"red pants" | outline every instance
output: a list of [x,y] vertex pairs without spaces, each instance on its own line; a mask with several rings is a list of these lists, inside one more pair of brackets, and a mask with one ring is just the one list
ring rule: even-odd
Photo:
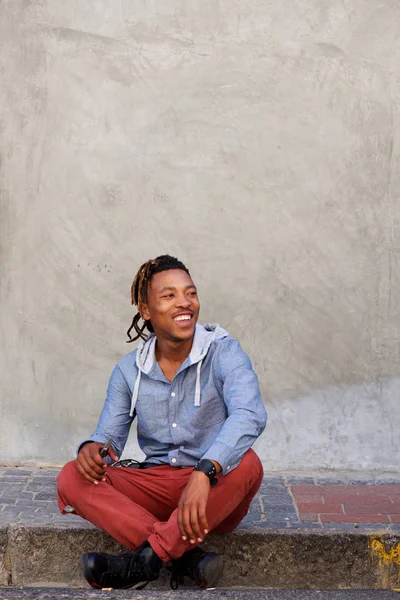
[[[196,545],[182,539],[177,523],[178,502],[192,472],[192,468],[178,468],[165,465],[143,470],[118,467],[108,467],[106,473],[106,481],[96,485],[85,480],[79,473],[73,461],[66,464],[57,478],[59,510],[65,514],[64,508],[68,505],[73,506],[77,514],[108,533],[126,547],[134,549],[147,539],[158,556],[164,561],[179,558],[183,553]],[[252,499],[259,489],[263,475],[262,465],[254,451],[250,449],[244,456],[239,465],[229,474],[219,477],[218,484],[210,488],[207,510],[207,518],[211,532],[230,532],[237,526],[247,513]]]

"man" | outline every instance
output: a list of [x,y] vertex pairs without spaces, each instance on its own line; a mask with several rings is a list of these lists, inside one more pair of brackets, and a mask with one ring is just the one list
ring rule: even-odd
[[[201,550],[198,545],[208,533],[233,531],[247,513],[249,506],[261,483],[263,474],[261,463],[251,447],[266,426],[266,412],[261,398],[257,379],[248,357],[237,342],[217,325],[197,325],[200,307],[196,288],[186,267],[175,258],[165,255],[146,262],[139,270],[132,284],[132,303],[139,307],[128,333],[131,342],[142,337],[139,348],[120,360],[111,375],[104,407],[95,433],[80,445],[76,459],[64,467],[57,479],[60,511],[64,513],[72,506],[75,512],[109,534],[134,552],[120,556],[86,552],[82,558],[85,577],[92,587],[142,588],[150,581],[158,578],[162,564],[171,561],[175,588],[186,574],[201,587],[214,587],[222,572],[223,561],[221,556]],[[146,457],[144,464],[127,466],[128,462],[113,466],[123,451],[132,421],[137,416],[138,442]],[[112,442],[104,460],[100,453],[109,438]],[[130,337],[133,328],[137,336]]]

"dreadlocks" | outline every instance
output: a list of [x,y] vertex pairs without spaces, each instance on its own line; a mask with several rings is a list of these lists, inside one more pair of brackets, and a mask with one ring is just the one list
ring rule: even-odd
[[[151,332],[154,331],[150,320],[145,320],[141,326],[139,324],[141,317],[142,305],[147,303],[147,297],[148,287],[152,277],[157,273],[168,270],[175,269],[180,269],[184,271],[190,276],[189,271],[185,265],[176,258],[169,255],[162,255],[156,258],[146,261],[139,269],[134,278],[131,288],[131,297],[132,305],[138,306],[138,311],[133,318],[131,325],[127,332],[129,339],[126,343],[131,343],[139,338],[146,339],[145,329]],[[133,328],[137,334],[134,338],[130,334]]]

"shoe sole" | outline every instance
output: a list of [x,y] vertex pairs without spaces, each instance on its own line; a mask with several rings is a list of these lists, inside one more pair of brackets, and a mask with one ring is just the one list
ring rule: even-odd
[[219,580],[223,573],[224,561],[222,556],[212,557],[206,557],[203,559],[204,565],[202,564],[200,568],[201,582],[199,585],[200,588],[211,588],[215,586]]
[[[94,563],[93,558],[85,554],[82,556],[83,574],[86,580],[92,588],[97,589],[102,589],[107,586],[96,583],[94,579],[93,574]],[[135,589],[139,590],[144,588],[149,582],[147,580],[142,582],[138,582],[134,584],[129,586],[125,586],[117,589]]]

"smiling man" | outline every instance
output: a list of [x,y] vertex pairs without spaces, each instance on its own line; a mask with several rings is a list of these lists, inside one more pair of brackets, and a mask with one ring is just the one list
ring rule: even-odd
[[[76,459],[63,468],[57,480],[60,510],[64,513],[73,511],[108,533],[133,552],[122,556],[94,552],[82,555],[84,575],[92,587],[131,588],[141,589],[150,581],[158,578],[162,566],[167,563],[172,572],[171,585],[176,588],[186,575],[200,587],[214,587],[222,573],[223,559],[219,554],[204,551],[198,547],[208,533],[233,531],[247,513],[252,499],[258,490],[263,476],[261,463],[251,447],[266,426],[266,412],[261,398],[257,379],[248,357],[234,339],[218,325],[198,325],[200,304],[196,288],[187,268],[174,257],[163,255],[142,265],[134,279],[131,292],[132,302],[139,308],[128,331],[129,342],[142,338],[138,349],[124,357],[116,366],[110,378],[106,400],[96,431],[80,445]],[[138,442],[146,457],[144,462],[118,461],[126,442],[130,427],[136,416],[138,429]],[[102,446],[112,439],[104,460],[101,455]],[[134,328],[136,336],[130,337]]]

